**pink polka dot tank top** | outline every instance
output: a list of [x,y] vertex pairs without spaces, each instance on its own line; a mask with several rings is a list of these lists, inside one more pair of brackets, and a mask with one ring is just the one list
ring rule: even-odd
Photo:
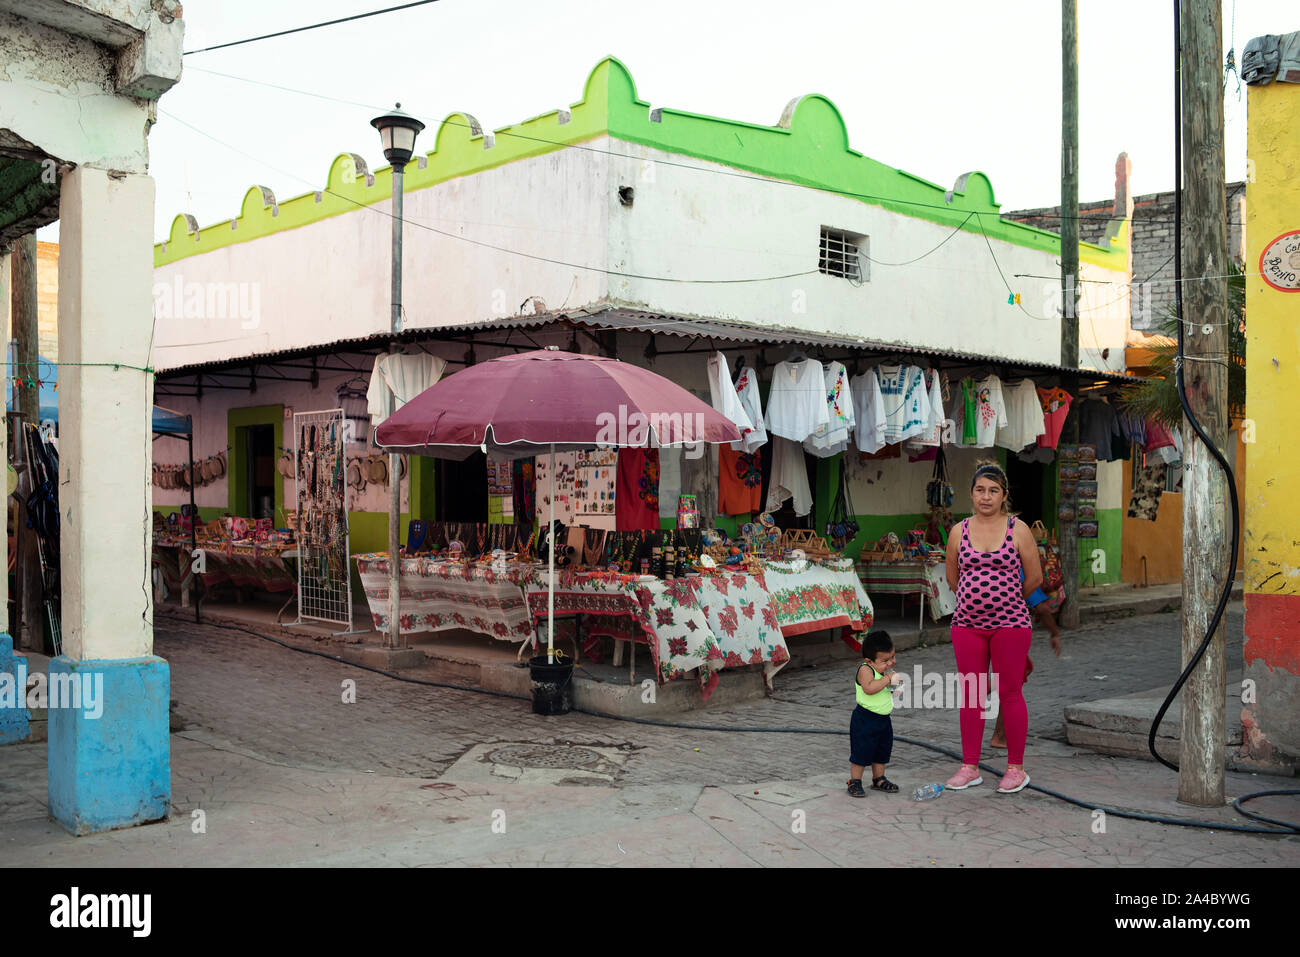
[[959,550],[959,576],[956,607],[951,624],[967,627],[984,629],[1032,627],[1028,607],[1023,596],[1021,559],[1013,540],[1015,518],[1010,518],[1002,545],[992,552],[981,552],[973,546],[968,533],[968,519],[961,523],[961,542]]

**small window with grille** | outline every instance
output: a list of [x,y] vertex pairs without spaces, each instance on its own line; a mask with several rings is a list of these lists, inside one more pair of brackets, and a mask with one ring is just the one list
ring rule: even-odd
[[824,274],[845,278],[856,285],[868,280],[867,236],[830,228],[823,226],[821,229],[818,270]]
[[[1181,493],[1183,472],[1181,461],[1165,465],[1165,479],[1163,491],[1171,493]],[[1142,468],[1143,458],[1140,447],[1135,446],[1132,464],[1132,474],[1131,481],[1134,487],[1138,484],[1140,472]]]

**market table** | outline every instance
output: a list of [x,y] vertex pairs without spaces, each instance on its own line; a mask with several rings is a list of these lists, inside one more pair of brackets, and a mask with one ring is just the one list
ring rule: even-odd
[[[297,587],[297,573],[287,560],[298,555],[294,546],[200,542],[195,550],[203,553],[206,570],[198,575],[206,589],[226,582],[239,587],[254,587],[273,592],[291,591]],[[192,574],[193,551],[189,541],[179,542],[156,540],[153,546],[153,556],[168,586],[187,594],[193,585]]]
[[932,619],[937,620],[955,609],[955,597],[946,580],[946,567],[943,562],[933,563],[916,560],[885,562],[861,560],[856,565],[857,576],[868,592],[878,594],[919,595],[921,605],[917,627],[923,631],[924,615],[928,600]]
[[786,638],[826,629],[847,627],[853,631],[864,631],[870,628],[874,620],[873,606],[850,560],[824,562],[794,561],[765,561],[763,565],[765,586],[773,598],[781,631]]
[[[652,578],[627,580],[617,577],[558,572],[553,606],[557,615],[593,615],[602,619],[589,632],[648,645],[658,683],[682,677],[697,668],[705,701],[716,687],[718,670],[752,664],[762,664],[766,686],[772,688],[772,677],[790,660],[775,608],[761,577],[741,573],[692,576],[667,582]],[[544,569],[526,589],[531,614],[539,623],[547,618],[547,581]]]
[[[466,629],[497,639],[519,642],[534,632],[525,602],[523,588],[537,576],[533,565],[508,564],[501,570],[485,564],[467,564],[411,555],[402,558],[399,573],[400,630],[404,633]],[[384,634],[388,631],[389,598],[389,561],[387,553],[367,553],[354,556],[376,630]]]

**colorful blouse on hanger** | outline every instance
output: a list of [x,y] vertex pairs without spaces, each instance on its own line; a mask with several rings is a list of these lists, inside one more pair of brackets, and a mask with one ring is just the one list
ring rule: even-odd
[[1068,413],[1072,398],[1067,392],[1059,388],[1044,389],[1039,387],[1037,390],[1044,414],[1045,424],[1045,431],[1038,439],[1039,447],[1053,449],[1057,448],[1061,431]]

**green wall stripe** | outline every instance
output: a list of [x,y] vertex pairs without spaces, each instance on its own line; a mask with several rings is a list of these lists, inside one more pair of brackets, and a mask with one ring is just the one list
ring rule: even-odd
[[[659,123],[650,120],[649,103],[638,99],[632,75],[620,61],[610,56],[597,64],[588,76],[582,100],[572,106],[567,124],[555,110],[494,132],[495,146],[486,150],[484,136],[474,133],[465,114],[451,114],[433,131],[434,144],[421,171],[415,161],[407,168],[405,190],[409,192],[588,142],[603,136],[847,196],[897,213],[955,228],[972,212],[978,213],[962,229],[978,235],[982,225],[989,238],[1056,255],[1060,244],[1059,235],[1000,218],[991,183],[983,172],[970,172],[950,191],[913,174],[887,166],[852,149],[842,116],[831,100],[819,95],[799,97],[780,125],[771,127],[665,108],[659,111]],[[256,185],[245,193],[238,217],[190,233],[186,216],[175,216],[167,241],[155,245],[155,267],[198,254],[314,223],[392,198],[392,167],[375,170],[371,187],[358,172],[350,153],[341,153],[331,162],[322,193],[310,192],[271,206]],[[1112,270],[1128,272],[1128,221],[1113,221],[1107,246],[1079,243],[1081,261]]]

